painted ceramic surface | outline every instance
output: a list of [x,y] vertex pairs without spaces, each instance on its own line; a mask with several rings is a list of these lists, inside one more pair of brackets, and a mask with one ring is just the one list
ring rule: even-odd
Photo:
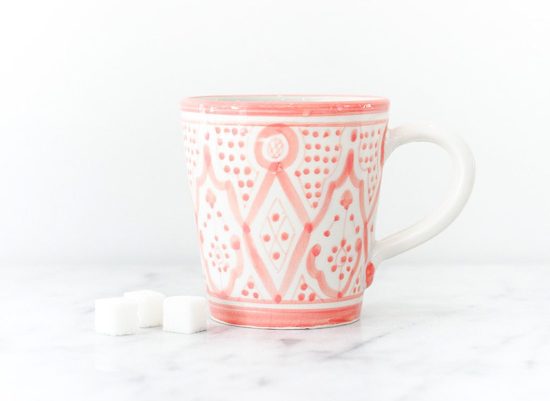
[[371,244],[384,158],[384,146],[387,129],[386,113],[356,115],[345,117],[286,118],[284,124],[278,119],[255,121],[249,117],[241,120],[221,115],[205,117],[199,113],[184,113],[184,137],[186,148],[188,178],[194,202],[196,223],[199,233],[202,260],[213,317],[228,323],[264,327],[306,327],[346,323],[358,319],[363,291],[373,282],[374,266],[370,262]]
[[[327,96],[297,96],[233,96],[189,98],[182,104],[188,178],[193,198],[195,219],[199,234],[202,262],[206,278],[212,318],[223,322],[245,326],[279,328],[299,328],[337,325],[356,321],[360,314],[362,294],[372,282],[376,266],[384,260],[417,246],[437,235],[457,217],[468,200],[474,181],[474,159],[468,146],[457,136],[428,125],[408,125],[388,130],[388,99],[373,97]],[[412,142],[431,142],[445,149],[452,162],[449,192],[443,203],[424,219],[386,238],[375,240],[373,235],[383,164],[396,147]]]

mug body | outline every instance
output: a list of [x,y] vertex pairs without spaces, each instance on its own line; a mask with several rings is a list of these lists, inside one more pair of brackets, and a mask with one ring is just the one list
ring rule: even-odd
[[374,271],[371,256],[375,219],[383,165],[389,102],[385,98],[344,96],[214,96],[189,98],[182,102],[182,112],[187,171],[193,204],[211,317],[218,321],[235,325],[269,328],[311,328],[351,323],[360,317],[363,291],[372,283]]

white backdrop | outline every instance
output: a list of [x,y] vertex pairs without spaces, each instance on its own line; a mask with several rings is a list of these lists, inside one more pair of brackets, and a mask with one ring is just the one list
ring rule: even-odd
[[[22,1],[3,3],[0,13],[0,264],[165,264],[199,260],[184,170],[182,139],[179,129],[178,100],[187,95],[242,93],[349,93],[382,95],[390,98],[392,124],[432,121],[464,136],[476,154],[478,173],[473,195],[463,214],[448,230],[427,244],[394,259],[406,263],[505,263],[550,262],[550,135],[548,124],[550,105],[550,10],[543,1],[351,1],[256,0],[200,1]],[[449,167],[444,154],[429,145],[411,145],[396,152],[386,166],[379,217],[379,235],[386,235],[427,214],[443,197]]]

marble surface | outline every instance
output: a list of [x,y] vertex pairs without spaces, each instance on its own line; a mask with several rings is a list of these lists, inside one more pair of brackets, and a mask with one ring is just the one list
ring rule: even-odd
[[128,290],[147,288],[161,290],[168,294],[201,294],[203,286],[198,267],[114,267],[4,268],[0,270],[0,401],[35,400],[145,400],[257,400],[493,400],[550,400],[550,266],[408,266],[386,265],[378,270],[374,284],[366,293],[361,321],[347,326],[307,331],[276,331],[236,328],[210,322],[208,331],[194,335],[170,334],[158,329],[142,329],[138,335],[119,337],[100,336],[93,332],[93,300],[99,297],[114,296]]

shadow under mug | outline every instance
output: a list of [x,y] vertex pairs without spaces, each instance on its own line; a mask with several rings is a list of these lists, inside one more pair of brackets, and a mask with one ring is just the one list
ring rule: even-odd
[[[233,325],[267,328],[309,328],[339,325],[356,321],[360,315],[363,291],[372,283],[375,268],[384,260],[427,241],[448,226],[460,212],[469,197],[474,179],[474,160],[468,147],[460,138],[428,126],[405,126],[388,130],[388,99],[369,96],[275,96],[212,96],[186,98],[182,104],[182,112],[187,171],[192,198],[211,317],[215,320]],[[447,150],[453,164],[451,190],[443,204],[422,221],[382,240],[374,238],[377,205],[384,163],[395,148],[408,142],[432,142]]]

